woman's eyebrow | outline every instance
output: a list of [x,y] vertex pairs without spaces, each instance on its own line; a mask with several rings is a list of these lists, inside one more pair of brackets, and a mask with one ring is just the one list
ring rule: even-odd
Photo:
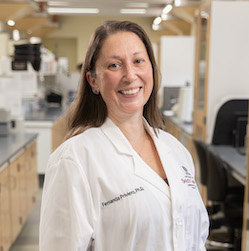
[[[112,59],[117,59],[121,60],[123,58],[117,55],[111,55],[107,57],[109,58],[108,59],[114,58]],[[141,51],[137,51],[139,52],[135,52],[134,51],[133,56],[135,56],[139,54],[143,54],[143,52]]]

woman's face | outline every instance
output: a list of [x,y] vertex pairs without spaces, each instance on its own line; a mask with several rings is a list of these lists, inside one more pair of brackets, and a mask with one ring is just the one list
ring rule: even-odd
[[118,32],[108,37],[105,41],[100,52],[99,58],[97,60],[95,69],[96,75],[94,78],[88,74],[87,78],[92,87],[100,91],[100,93],[107,106],[108,114],[111,118],[124,117],[128,115],[138,114],[142,114],[144,105],[146,104],[151,94],[153,86],[153,75],[152,66],[145,47],[143,43],[135,33],[129,32]]

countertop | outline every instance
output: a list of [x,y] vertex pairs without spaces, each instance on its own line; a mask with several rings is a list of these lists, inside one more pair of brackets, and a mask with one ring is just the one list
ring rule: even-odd
[[67,109],[60,107],[46,107],[48,108],[44,108],[41,110],[36,110],[25,112],[25,121],[45,121],[54,122],[60,118],[65,113]]
[[246,179],[246,155],[243,155],[238,152],[237,149],[232,146],[228,145],[210,145],[209,148],[217,154],[221,159],[223,161],[227,164],[231,172],[241,183],[245,185]]
[[170,120],[184,131],[190,135],[194,134],[193,133],[193,124],[191,123],[187,123],[180,120],[180,119],[173,115],[172,116],[166,115],[164,113],[164,116],[167,124],[167,120]]
[[30,143],[37,138],[37,134],[33,134],[21,132],[19,133],[12,133],[7,136],[0,136],[0,167],[7,162],[9,162],[11,158],[12,158],[20,151],[24,148]]

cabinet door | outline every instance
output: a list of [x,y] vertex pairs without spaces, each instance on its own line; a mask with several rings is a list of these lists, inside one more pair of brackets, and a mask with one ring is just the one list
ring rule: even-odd
[[2,247],[1,251],[7,251],[9,248],[11,244],[11,228],[10,207],[10,197],[9,176],[9,169],[7,166],[0,174],[0,230],[1,236],[0,243],[0,247]]
[[23,222],[23,220],[21,216],[20,193],[19,188],[19,186],[20,186],[18,182],[19,182],[20,176],[21,165],[18,158],[10,164],[10,180],[11,208],[12,236],[12,242],[14,242],[21,229]]
[[37,162],[36,143],[35,141],[26,151],[27,151],[25,155],[26,155],[27,168],[26,172],[27,186],[27,203],[30,210],[32,209],[34,204],[36,201],[37,194],[38,190],[38,181]]
[[31,157],[32,171],[32,183],[31,181],[32,186],[31,191],[32,189],[32,203],[35,203],[36,201],[38,191],[39,187],[38,177],[37,162],[37,146],[36,142],[34,142],[31,147],[31,151],[30,153]]

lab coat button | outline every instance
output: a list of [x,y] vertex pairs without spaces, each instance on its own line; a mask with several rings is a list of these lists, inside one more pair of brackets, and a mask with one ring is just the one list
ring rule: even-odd
[[176,225],[178,226],[182,226],[183,224],[183,219],[179,217],[179,218],[176,219]]

